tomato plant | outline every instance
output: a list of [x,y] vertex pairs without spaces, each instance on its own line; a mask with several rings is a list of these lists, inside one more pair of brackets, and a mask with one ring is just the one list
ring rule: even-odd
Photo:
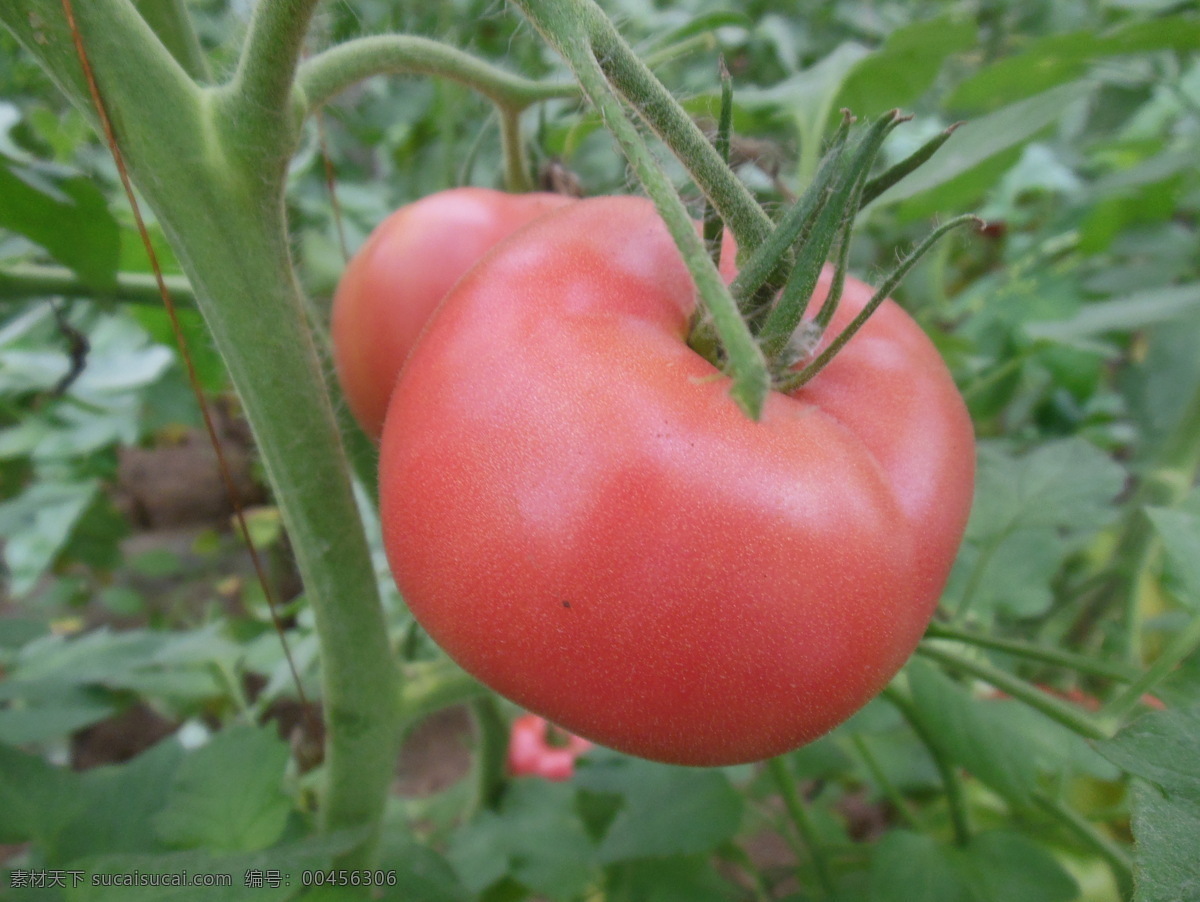
[[[497,248],[455,287],[410,359],[389,409],[381,452],[381,509],[390,564],[413,613],[461,666],[517,703],[593,741],[650,758],[699,766],[757,760],[810,741],[843,720],[881,689],[911,653],[930,618],[963,532],[973,486],[973,433],[962,402],[932,343],[897,305],[887,302],[814,382],[790,396],[772,393],[759,423],[746,418],[728,397],[727,380],[685,343],[696,295],[676,249],[648,201],[597,197],[552,214]],[[830,332],[837,332],[870,297],[870,289],[852,282]]]
[[471,265],[495,243],[543,213],[571,202],[568,196],[542,192],[518,195],[487,188],[463,187],[439,192],[402,207],[382,222],[348,264],[334,297],[331,327],[336,368],[349,406],[365,432],[378,440],[392,387],[397,375],[428,318],[444,295]]
[[[152,897],[185,872],[308,899],[315,874],[340,895],[438,899],[815,899],[952,902],[1174,902],[1198,884],[1200,696],[1200,405],[1196,12],[1178,3],[842,3],[757,16],[716,0],[622,2],[619,29],[593,0],[459,0],[454,4],[19,0],[0,4],[0,395],[7,411],[0,427],[0,892],[5,898]],[[528,192],[545,162],[561,162],[586,193],[648,196],[564,206],[529,234],[500,238],[435,319],[384,449],[389,540],[414,609],[460,661],[537,711],[523,718],[423,634],[382,570],[371,443],[334,414],[320,311],[343,264],[333,236],[463,181]],[[262,477],[234,537],[161,528],[146,487],[205,488],[207,425],[238,486],[244,460]],[[757,767],[677,768],[598,747],[576,761],[570,783],[515,777],[523,751],[563,775],[570,761],[546,717],[620,747],[674,761],[730,761],[772,753],[823,729],[880,686],[913,643],[938,594],[938,612],[902,671],[850,723]],[[893,294],[938,341],[979,435],[971,519],[948,579],[944,576],[966,505],[971,438],[948,380],[921,333],[889,302],[843,347],[847,319]],[[463,225],[397,270],[392,249],[377,254],[399,286],[372,296],[401,299],[421,267],[442,271],[468,231]],[[727,228],[742,249],[736,277],[692,227],[703,202],[706,240]],[[921,256],[970,209],[989,227]],[[407,345],[366,381],[384,405]],[[171,364],[170,331],[200,359]],[[871,273],[878,290],[846,282],[850,267]],[[141,470],[142,453],[189,464]],[[415,335],[429,311],[406,305]],[[398,331],[377,321],[369,341]]]
[[[572,776],[576,759],[592,745],[588,740],[569,734],[560,737],[561,732],[542,717],[531,714],[523,714],[512,723],[508,749],[508,771],[514,776],[531,775],[554,781],[566,781]],[[551,742],[552,738],[561,739],[560,743]]]

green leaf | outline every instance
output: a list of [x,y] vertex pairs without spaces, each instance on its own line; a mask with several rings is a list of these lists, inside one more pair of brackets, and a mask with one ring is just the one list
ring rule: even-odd
[[1192,284],[1150,289],[1119,298],[1086,304],[1076,315],[1067,320],[1030,322],[1023,327],[1029,337],[1065,342],[1070,342],[1114,332],[1128,332],[1185,318],[1200,309],[1200,284]]
[[1200,20],[1193,16],[1177,16],[1133,23],[1104,35],[1089,31],[1050,35],[1035,41],[1024,51],[995,63],[962,82],[944,104],[951,109],[987,111],[1080,77],[1101,57],[1168,49],[1185,50],[1200,47]]
[[915,101],[930,88],[948,56],[971,48],[976,43],[977,29],[973,21],[954,15],[943,15],[896,29],[888,36],[883,45],[857,62],[843,81],[833,109],[847,108],[858,118],[873,118],[893,108],[901,108]]
[[600,845],[599,857],[604,863],[631,859],[683,855],[710,851],[729,839],[737,830],[742,816],[742,800],[724,774],[716,770],[695,770],[616,756],[609,758],[593,757],[576,772],[576,780],[581,787],[597,792],[620,794],[624,801]]
[[1006,831],[992,831],[973,837],[966,848],[943,846],[932,837],[894,829],[879,843],[872,855],[870,871],[870,902],[1070,902],[1078,897],[1079,887],[1045,847],[1018,834]]
[[75,816],[81,806],[78,791],[79,776],[72,771],[52,766],[39,757],[28,754],[6,745],[0,746],[0,843],[15,844],[30,841],[46,843],[68,822]]
[[32,696],[23,698],[0,711],[0,742],[16,745],[45,742],[67,736],[71,733],[109,717],[114,711],[114,706],[105,700],[91,697],[82,691],[68,690],[46,696]]
[[1091,534],[1113,517],[1112,501],[1125,485],[1125,470],[1096,447],[1083,439],[1073,438],[1044,444],[1022,457],[1011,457],[994,445],[982,445],[980,456],[980,481],[984,487],[977,497],[977,517],[973,517],[974,536],[1019,528],[1043,527]]
[[81,813],[64,828],[46,854],[48,860],[64,864],[87,856],[147,852],[160,849],[151,819],[165,804],[172,778],[184,755],[183,749],[174,738],[168,738],[124,764],[93,768],[82,775],[79,794]]
[[[68,890],[65,898],[71,902],[210,902],[281,902],[298,896],[303,892],[302,871],[329,870],[336,857],[362,841],[362,831],[340,831],[250,853],[216,855],[204,850],[157,854],[130,854],[91,859],[79,863],[87,878],[77,887]],[[135,890],[125,885],[98,885],[103,882],[91,875],[166,875],[179,882],[173,885],[139,887]],[[339,898],[363,898],[358,893],[351,897],[344,890]],[[190,881],[199,878],[201,885],[191,885]]]
[[281,786],[289,755],[288,748],[270,727],[235,726],[218,732],[208,744],[186,757],[175,774],[166,805],[154,820],[157,833],[164,845],[179,848],[201,847],[220,852],[255,851],[268,847],[281,837],[292,805]]
[[[904,210],[906,217],[923,216],[955,205],[947,202],[947,197],[952,195],[958,200],[976,198],[1007,170],[1008,161],[1001,167],[985,168],[985,164],[1007,151],[1012,151],[1057,121],[1066,107],[1089,94],[1093,88],[1083,81],[1060,86],[1000,109],[984,117],[967,121],[957,129],[931,162],[905,178],[876,199],[872,206],[908,201]],[[925,194],[917,204],[913,199]]]
[[40,705],[74,706],[107,703],[106,696],[82,691],[100,687],[110,690],[127,690],[177,703],[205,701],[223,692],[214,664],[229,670],[246,651],[223,636],[220,622],[190,632],[174,633],[133,630],[116,633],[103,627],[76,637],[45,635],[22,647],[8,680],[0,683],[0,698],[20,698],[31,708]]
[[958,871],[951,850],[939,844],[933,837],[902,830],[892,830],[880,841],[872,852],[870,870],[870,902],[980,902],[969,892]]
[[0,206],[0,227],[19,233],[44,248],[55,259],[74,270],[83,280],[100,292],[115,288],[119,251],[119,227],[109,212],[104,194],[86,178],[56,166],[23,164],[0,155],[0,196],[5,200]]
[[1125,484],[1125,470],[1093,445],[1079,438],[1046,443],[1020,458],[1010,455],[1000,444],[980,443],[975,496],[964,549],[953,572],[946,595],[978,608],[1001,608],[1016,616],[1031,616],[1044,612],[1052,599],[1047,585],[1068,552],[1086,537],[1092,535],[1115,516],[1113,501]]
[[631,861],[612,869],[606,898],[612,902],[726,902],[740,897],[738,891],[717,872],[709,856],[696,856],[661,858],[651,860]]
[[1200,897],[1200,761],[1195,750],[1200,747],[1200,705],[1189,708],[1150,713],[1133,722],[1112,739],[1097,746],[1099,752],[1140,779],[1134,785],[1132,826],[1135,840],[1135,868],[1136,902],[1182,902]]
[[378,867],[394,872],[397,878],[396,886],[389,889],[384,898],[396,898],[405,902],[467,902],[468,892],[459,881],[449,862],[433,848],[418,841],[411,832],[411,828],[406,824],[386,832],[381,841]]
[[35,482],[24,493],[0,505],[0,534],[6,537],[3,556],[9,575],[11,592],[19,597],[32,590],[66,545],[75,527],[95,498],[100,487],[96,480],[71,482]]
[[1010,729],[1010,723],[985,701],[975,699],[933,666],[921,660],[912,660],[906,668],[915,703],[933,741],[956,762],[994,790],[1019,805],[1030,805],[1038,776],[1036,762],[1030,755],[1024,738]]
[[593,878],[593,847],[573,807],[574,792],[572,786],[535,779],[523,779],[512,782],[498,812],[486,811],[451,837],[448,857],[464,887],[478,893],[509,875],[532,892],[556,898],[572,897],[582,892]]
[[977,890],[979,898],[988,902],[1069,902],[1078,898],[1079,887],[1044,845],[1013,832],[996,830],[973,837],[961,861],[968,881]]
[[955,564],[957,572],[949,584],[948,598],[960,597],[968,590],[959,574],[970,573],[974,582],[970,589],[970,604],[975,611],[999,609],[1015,617],[1036,617],[1046,612],[1054,602],[1050,583],[1062,563],[1065,551],[1063,542],[1054,527],[1021,528],[998,534],[986,541],[965,543]]

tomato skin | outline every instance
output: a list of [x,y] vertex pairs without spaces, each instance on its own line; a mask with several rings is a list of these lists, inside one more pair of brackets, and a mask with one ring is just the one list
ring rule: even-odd
[[383,221],[351,260],[334,294],[331,326],[336,370],[351,410],[365,432],[378,442],[392,387],[403,364],[430,315],[454,283],[493,245],[536,217],[573,201],[570,197],[550,193],[510,194],[488,188],[464,187],[439,192],[402,207]]
[[[729,398],[728,380],[684,343],[695,300],[692,282],[652,205],[636,198],[595,198],[549,215],[498,247],[453,290],[410,359],[389,407],[381,451],[381,512],[390,566],[416,618],[459,664],[493,689],[577,735],[628,753],[677,764],[722,765],[766,758],[811,741],[851,715],[887,683],[914,648],[934,610],[963,533],[973,490],[974,452],[971,422],[948,372],[929,340],[900,308],[888,300],[826,370],[792,397],[772,393],[759,423],[748,420]],[[830,333],[835,335],[872,292],[851,280]]]
[[566,733],[564,746],[552,745],[549,741],[550,730],[556,729],[543,718],[533,714],[525,714],[515,720],[511,728],[508,755],[508,769],[512,776],[535,776],[552,781],[567,781],[573,774],[576,759],[593,745],[588,740]]

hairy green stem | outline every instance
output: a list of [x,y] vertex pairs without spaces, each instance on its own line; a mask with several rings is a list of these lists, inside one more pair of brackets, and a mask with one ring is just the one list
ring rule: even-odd
[[[61,267],[36,264],[17,264],[0,268],[0,300],[18,300],[51,296],[117,301],[162,306],[161,294],[154,274],[123,272],[117,274],[115,287],[110,291],[102,292],[87,284],[71,270]],[[179,306],[195,306],[195,297],[191,285],[184,276],[166,276],[165,280],[172,297]]]
[[460,83],[476,91],[493,103],[499,116],[506,189],[516,192],[530,191],[533,187],[520,126],[521,113],[534,103],[549,99],[578,96],[578,88],[574,83],[540,82],[516,76],[446,44],[425,38],[403,35],[385,35],[353,39],[315,55],[300,66],[298,82],[311,109],[316,110],[338,93],[368,77],[386,73],[432,75]]
[[950,668],[975,677],[1031,707],[1081,736],[1091,739],[1108,739],[1115,731],[1108,719],[1091,715],[1077,706],[1056,697],[1027,681],[989,663],[959,654],[939,643],[923,640],[917,649],[917,653]]
[[292,97],[296,68],[302,55],[304,42],[315,9],[320,0],[271,0],[257,3],[243,46],[234,78],[231,104],[239,108],[243,115],[261,117],[279,115]]
[[884,771],[875,755],[870,749],[863,734],[856,732],[852,734],[851,739],[863,763],[898,816],[911,828],[915,830],[925,829],[922,821],[900,791]]
[[894,685],[888,685],[880,695],[898,710],[930,755],[942,781],[950,816],[956,844],[965,847],[972,837],[966,802],[955,763],[950,759],[935,740],[912,700]]
[[508,745],[510,726],[503,713],[496,697],[489,692],[483,692],[469,702],[475,737],[475,752],[472,764],[473,797],[471,806],[475,811],[496,806],[500,799],[507,774]]
[[[774,225],[746,187],[735,175],[703,132],[686,113],[671,94],[636,55],[607,18],[601,14],[592,16],[591,46],[606,76],[617,90],[638,112],[654,132],[687,168],[694,181],[718,213],[741,247],[755,247],[765,239]],[[582,5],[595,6],[590,0],[577,0]],[[528,5],[535,0],[522,0]]]
[[[728,165],[730,150],[733,108],[732,78],[722,58],[719,62],[719,70],[721,85],[721,95],[717,128],[715,139],[715,146],[720,157]],[[723,241],[723,221],[711,203],[706,201],[703,222],[704,239],[714,265],[720,266]]]
[[521,110],[505,108],[499,108],[499,123],[501,139],[502,157],[504,164],[504,182],[506,190],[515,193],[525,193],[534,190],[534,184],[521,127]]
[[933,639],[950,639],[967,644],[998,651],[1027,660],[1063,668],[1096,677],[1129,683],[1138,677],[1138,673],[1131,667],[1122,663],[1103,660],[1093,656],[1067,651],[1054,646],[1040,645],[962,629],[934,621],[926,630],[926,637]]
[[384,74],[424,74],[455,81],[473,89],[501,108],[521,110],[543,100],[578,96],[578,87],[573,83],[535,81],[515,75],[441,42],[409,35],[380,35],[353,39],[313,55],[301,64],[297,79],[311,108],[316,109],[341,92],[369,77]]
[[[391,656],[373,571],[334,415],[292,265],[283,205],[286,168],[300,134],[290,79],[314,0],[261,3],[237,75],[238,88],[200,89],[171,57],[128,0],[90,0],[74,4],[76,20],[122,155],[135,184],[164,228],[241,398],[288,531],[321,641],[323,696],[328,732],[322,819],[326,829],[378,827],[398,748],[397,670]],[[99,121],[58,0],[27,0],[20,11],[0,4],[0,19],[93,124]],[[346,866],[369,862],[374,835],[345,859]]]
[[767,761],[768,771],[780,795],[791,822],[806,848],[813,865],[817,881],[826,897],[833,898],[836,889],[831,870],[815,827],[798,793],[794,778],[787,767],[786,760],[782,757],[775,757]]
[[[595,106],[664,221],[696,285],[697,292],[709,315],[725,350],[732,379],[731,394],[748,416],[757,420],[769,389],[769,381],[764,360],[677,192],[624,109],[592,47],[592,31],[604,32],[612,26],[589,0],[571,0],[567,3],[544,0],[514,0],[533,23],[566,59],[589,101]],[[703,143],[719,162],[715,149],[704,138]],[[721,203],[714,198],[714,205],[725,218]]]

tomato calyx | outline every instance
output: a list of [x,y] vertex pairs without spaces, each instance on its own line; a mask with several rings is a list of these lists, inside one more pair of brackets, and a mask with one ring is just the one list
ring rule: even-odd
[[[779,220],[762,245],[744,252],[738,275],[728,287],[768,364],[773,390],[793,392],[814,378],[853,336],[914,265],[948,232],[965,224],[985,225],[976,216],[961,216],[938,227],[903,258],[881,284],[876,295],[843,331],[817,353],[841,299],[847,273],[850,241],[856,216],[865,206],[932,157],[958,127],[957,122],[934,137],[908,157],[872,178],[871,174],[885,140],[894,128],[911,119],[894,109],[877,118],[860,135],[852,136],[855,119],[844,109],[842,121],[809,187]],[[712,325],[702,312],[692,325],[688,345],[719,367],[726,365]],[[827,261],[832,267],[832,278],[822,306],[813,315],[807,310]]]

